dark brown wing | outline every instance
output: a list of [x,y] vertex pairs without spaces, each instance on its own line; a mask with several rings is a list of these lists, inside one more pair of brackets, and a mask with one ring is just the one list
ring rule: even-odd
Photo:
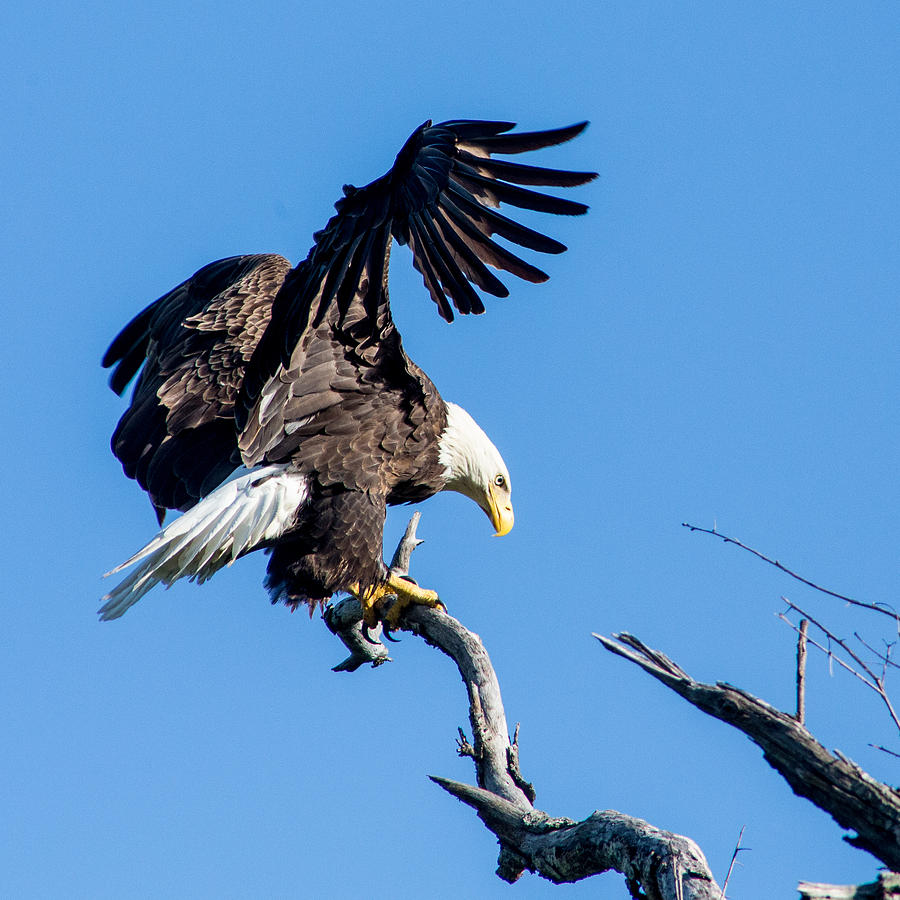
[[515,127],[513,123],[455,120],[432,126],[428,123],[413,134],[399,155],[392,172],[395,184],[393,233],[400,243],[409,243],[415,263],[443,319],[454,320],[450,302],[461,314],[484,312],[484,305],[472,284],[495,296],[508,296],[508,290],[486,267],[500,268],[533,283],[547,281],[548,275],[490,239],[495,234],[524,248],[555,255],[566,250],[566,246],[495,211],[501,203],[520,208],[561,215],[583,215],[589,207],[581,203],[533,191],[519,185],[571,187],[583,184],[596,177],[596,173],[556,170],[491,159],[491,154],[515,154],[563,143],[580,134],[588,126],[586,122],[547,131],[505,134]]
[[[383,278],[388,235],[377,232],[387,227],[383,222],[368,239],[368,250],[338,292],[338,302],[318,306],[285,366],[265,384],[238,443],[246,465],[291,460],[300,470],[314,475],[321,485],[367,490],[383,497],[413,493],[421,483],[426,496],[439,488],[437,459],[427,458],[426,450],[444,427],[444,406],[430,380],[408,359],[390,315]],[[302,277],[302,266],[288,277]]]
[[353,418],[380,415],[383,407],[365,409],[382,392],[391,403],[407,389],[422,395],[424,381],[412,371],[392,322],[386,287],[387,261],[391,236],[412,247],[414,262],[443,318],[453,320],[452,306],[462,313],[481,313],[485,306],[472,284],[499,297],[509,292],[488,267],[503,269],[532,282],[546,281],[547,275],[491,239],[495,234],[515,244],[544,253],[560,253],[565,246],[496,212],[500,203],[557,214],[580,215],[588,208],[584,204],[535,192],[519,185],[575,186],[593,179],[594,173],[555,170],[490,159],[492,153],[518,153],[565,142],[583,131],[587,123],[549,131],[508,134],[513,123],[458,120],[435,125],[427,121],[407,140],[390,172],[363,188],[347,186],[327,227],[315,235],[315,243],[306,260],[290,273],[273,304],[272,319],[250,360],[235,408],[242,453],[248,465],[296,453],[300,440],[346,426]]
[[126,472],[146,490],[158,512],[165,508],[187,509],[229,475],[240,462],[233,411],[244,368],[268,322],[273,301],[291,265],[284,257],[270,254],[234,257],[211,263],[138,314],[113,341],[101,363],[112,368],[110,387],[120,395],[143,364],[129,408],[121,418],[112,438],[112,448]]

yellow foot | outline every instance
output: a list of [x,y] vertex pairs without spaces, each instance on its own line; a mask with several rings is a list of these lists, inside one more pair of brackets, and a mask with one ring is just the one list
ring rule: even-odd
[[435,591],[424,589],[401,577],[390,573],[385,592],[395,594],[397,599],[388,612],[385,618],[385,622],[389,630],[397,625],[401,617],[409,605],[414,604],[421,605],[446,612],[446,607],[440,601]]
[[435,591],[424,589],[394,573],[390,573],[384,583],[363,589],[356,583],[350,587],[350,593],[358,599],[362,607],[364,621],[371,627],[379,620],[375,606],[384,596],[395,595],[397,599],[384,619],[390,628],[395,626],[406,608],[412,603],[446,611]]

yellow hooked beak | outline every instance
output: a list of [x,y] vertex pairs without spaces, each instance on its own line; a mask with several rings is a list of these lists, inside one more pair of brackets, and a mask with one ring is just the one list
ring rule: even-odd
[[488,514],[497,536],[503,536],[510,532],[514,524],[514,515],[510,499],[501,495],[492,483],[489,487],[489,507]]

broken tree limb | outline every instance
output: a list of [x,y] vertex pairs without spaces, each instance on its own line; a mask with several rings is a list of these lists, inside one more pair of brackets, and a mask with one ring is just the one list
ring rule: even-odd
[[[699,847],[691,840],[615,811],[596,812],[583,821],[552,817],[533,806],[534,789],[520,773],[518,739],[511,743],[497,677],[481,639],[444,611],[414,605],[403,614],[398,627],[419,636],[454,660],[467,690],[472,744],[461,730],[457,752],[474,760],[478,787],[432,776],[432,781],[474,809],[501,845],[497,875],[512,883],[528,870],[556,883],[573,882],[610,870],[624,874],[630,894],[654,900],[722,900],[723,896]],[[359,603],[346,599],[331,613],[330,627],[351,650],[351,657],[337,668],[350,672],[366,661],[375,664],[387,650],[374,633],[359,629]],[[408,574],[410,554],[419,541],[415,534],[418,513],[412,520],[391,566],[399,574]]]
[[517,783],[521,778],[516,764],[514,776],[510,763],[511,743],[498,680],[486,650],[480,638],[447,613],[418,606],[409,609],[401,622],[401,628],[421,637],[453,660],[465,684],[469,701],[469,717],[474,743],[465,753],[474,760],[478,786],[489,791],[526,813],[533,809],[526,790]]
[[414,606],[401,621],[401,627],[419,635],[453,659],[468,690],[473,741],[464,754],[474,757],[478,788],[431,775],[433,781],[471,807],[500,841],[501,849],[497,875],[512,883],[527,869],[555,883],[573,882],[611,869],[625,875],[633,894],[638,888],[655,900],[721,900],[722,894],[699,847],[693,841],[612,810],[596,812],[582,822],[552,816],[532,806],[534,792],[518,771],[518,743],[510,742],[497,678],[480,638],[447,613]]
[[892,872],[881,872],[878,881],[861,885],[837,885],[805,882],[801,882],[798,887],[802,900],[889,900],[900,897],[900,875]]
[[723,894],[711,875],[705,858],[699,847],[690,839],[659,829],[639,819],[610,810],[595,812],[582,822],[551,817],[537,810],[525,816],[515,807],[490,792],[453,781],[431,776],[433,781],[474,809],[485,824],[498,837],[502,848],[498,876],[513,883],[526,868],[557,884],[573,882],[611,870],[624,874],[632,895],[661,900],[721,900]]
[[594,635],[606,649],[633,662],[701,710],[738,728],[763,750],[764,757],[787,781],[795,793],[806,798],[831,815],[840,826],[856,832],[855,836],[844,836],[849,843],[869,852],[892,870],[900,869],[900,792],[874,779],[842,754],[829,752],[792,716],[778,710],[749,693],[726,683],[708,684],[696,681],[663,654],[648,647],[634,636],[622,633],[610,638]]

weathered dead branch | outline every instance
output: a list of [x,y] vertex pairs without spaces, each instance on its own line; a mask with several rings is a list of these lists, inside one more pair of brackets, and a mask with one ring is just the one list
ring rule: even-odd
[[724,683],[708,684],[697,682],[663,654],[648,647],[631,634],[616,634],[613,639],[594,634],[608,650],[635,663],[701,710],[736,727],[762,748],[765,758],[787,781],[795,793],[808,799],[830,814],[839,825],[857,833],[844,839],[850,843],[869,852],[891,869],[900,869],[900,792],[872,778],[853,762],[838,752],[830,753],[791,715],[781,712],[748,692]]
[[[453,659],[467,688],[473,743],[460,728],[456,752],[475,761],[477,787],[433,776],[431,780],[472,808],[501,844],[497,875],[510,883],[529,870],[555,883],[576,881],[611,869],[624,875],[631,896],[660,900],[723,900],[700,848],[691,840],[612,810],[596,812],[581,822],[552,816],[534,807],[535,791],[520,773],[518,735],[510,742],[497,678],[481,639],[445,612],[414,606],[402,618],[399,628],[415,634]],[[669,658],[626,633],[612,639],[595,635],[607,649],[634,662],[703,711],[735,726],[761,747],[765,758],[788,782],[794,791],[831,814],[841,827],[857,832],[845,840],[871,853],[892,869],[900,869],[900,792],[873,779],[838,751],[830,753],[802,726],[805,640],[798,645],[798,705],[796,715],[784,714],[744,690],[722,683],[712,685],[695,681]],[[380,628],[365,628],[356,600],[346,600],[327,611],[326,622],[352,652],[335,670],[352,671],[367,661],[377,666],[389,659]],[[800,883],[801,896],[817,900],[867,900],[900,895],[894,873],[884,873],[877,883],[855,887]],[[412,519],[393,559],[392,570],[407,576],[411,552],[421,541],[416,537],[417,513]],[[824,590],[733,539],[709,532],[741,546],[819,590]],[[857,605],[885,612],[882,605],[865,604],[828,592]],[[883,660],[885,669],[892,664],[889,648]]]
[[432,776],[433,781],[474,809],[502,845],[497,874],[512,883],[527,869],[555,883],[576,881],[611,869],[624,874],[634,895],[639,887],[649,899],[688,898],[718,900],[723,896],[700,849],[689,839],[654,827],[645,822],[614,811],[596,812],[582,822],[553,817],[532,806],[534,792],[518,770],[518,742],[510,743],[498,680],[483,645],[477,636],[448,614],[416,606],[407,613],[401,627],[418,635],[453,659],[467,687],[473,743],[461,742],[463,754],[474,758],[478,787]]
[[524,815],[521,810],[489,791],[434,776],[433,781],[474,809],[485,824],[498,838],[502,847],[497,875],[512,883],[526,870],[533,871],[554,883],[569,883],[611,870],[624,874],[633,895],[664,900],[671,898],[707,898],[721,900],[722,892],[712,877],[702,851],[690,839],[656,828],[641,820],[610,810],[594,813],[582,822],[552,817],[538,810]]
[[802,882],[798,886],[802,900],[891,900],[900,896],[900,875],[892,872],[883,872],[876,882],[860,885],[838,885]]
[[[431,780],[474,809],[501,845],[497,875],[510,883],[529,870],[555,883],[572,882],[611,870],[624,874],[631,896],[656,900],[722,900],[722,894],[699,847],[689,839],[612,810],[596,812],[583,821],[552,817],[533,806],[534,789],[520,773],[518,735],[511,743],[496,674],[480,638],[447,613],[416,606],[405,613],[399,628],[419,636],[453,659],[467,688],[472,744],[460,728],[457,753],[474,759],[477,787],[433,776]],[[387,659],[387,648],[380,642],[378,629],[365,630],[356,600],[345,600],[328,613],[328,626],[352,652],[335,670],[352,671],[367,661],[376,666]],[[417,515],[412,519],[391,566],[400,574],[408,574],[410,552],[420,541],[416,536]]]

